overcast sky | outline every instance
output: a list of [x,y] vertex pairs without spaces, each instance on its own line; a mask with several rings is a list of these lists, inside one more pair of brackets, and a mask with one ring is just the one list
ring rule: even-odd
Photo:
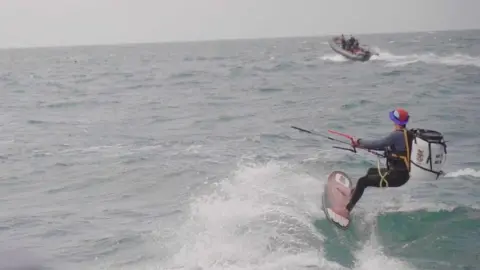
[[0,0],[0,47],[18,47],[143,42],[216,39],[322,35],[342,32],[347,33],[392,32],[476,28],[480,28],[480,0],[345,0],[341,1],[329,0]]

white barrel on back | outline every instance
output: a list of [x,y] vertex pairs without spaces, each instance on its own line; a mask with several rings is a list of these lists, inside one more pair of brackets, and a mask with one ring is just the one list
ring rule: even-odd
[[446,160],[446,156],[447,154],[445,141],[443,139],[443,135],[437,131],[421,129],[411,129],[414,133],[414,138],[412,143],[411,156],[410,155],[411,165],[410,178],[416,180],[436,180],[443,173],[442,169]]

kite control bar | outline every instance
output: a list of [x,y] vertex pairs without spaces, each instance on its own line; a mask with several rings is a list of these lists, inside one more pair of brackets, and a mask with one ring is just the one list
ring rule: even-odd
[[341,149],[353,152],[354,153],[356,153],[356,149],[354,145],[354,140],[353,136],[348,135],[346,134],[331,130],[328,130],[328,132],[333,134],[347,138],[349,141],[350,139],[350,143],[347,143],[342,141],[343,143],[348,144],[352,147],[350,148],[339,147],[333,146],[333,148]]
[[[326,135],[319,133],[294,126],[291,126],[291,128],[307,133],[314,135],[320,136],[330,140],[351,146],[349,148],[336,146],[333,146],[333,148],[349,151],[355,153],[357,153],[356,148],[354,145],[355,140],[353,136],[336,131],[332,130],[328,130],[328,132],[345,138],[349,140],[351,142],[347,142],[343,140],[336,139]],[[379,153],[368,149],[362,149],[379,157],[385,157],[385,155]]]

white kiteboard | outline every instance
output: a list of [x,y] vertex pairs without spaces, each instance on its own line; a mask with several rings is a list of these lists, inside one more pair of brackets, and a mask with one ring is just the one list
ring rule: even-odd
[[352,182],[346,173],[339,171],[332,171],[328,177],[327,182],[325,185],[323,196],[323,209],[328,220],[329,220],[339,227],[343,229],[347,229],[350,224],[350,215],[346,207],[350,199],[352,194],[353,186]]

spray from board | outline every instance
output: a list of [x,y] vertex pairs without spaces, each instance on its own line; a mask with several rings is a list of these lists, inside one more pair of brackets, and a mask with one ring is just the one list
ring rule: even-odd
[[384,255],[376,240],[372,238],[353,254],[355,262],[348,262],[351,266],[343,266],[325,254],[325,240],[336,235],[323,235],[315,225],[318,221],[326,222],[321,206],[320,199],[323,192],[322,187],[325,182],[324,178],[314,178],[304,173],[298,168],[285,163],[271,162],[264,164],[241,164],[238,170],[231,176],[216,184],[211,193],[194,199],[190,206],[189,219],[177,231],[176,243],[168,243],[180,248],[172,251],[166,262],[162,264],[162,269],[296,269],[379,269],[386,265],[399,269],[412,269],[402,261]]

